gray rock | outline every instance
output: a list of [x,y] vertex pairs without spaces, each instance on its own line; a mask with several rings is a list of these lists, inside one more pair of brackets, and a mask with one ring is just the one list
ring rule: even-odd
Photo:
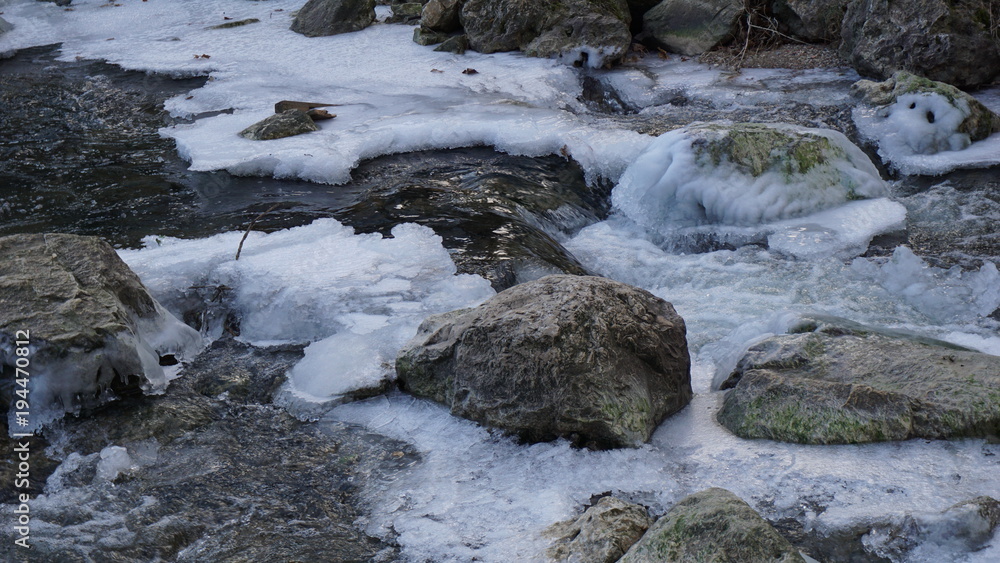
[[946,545],[962,551],[975,552],[984,548],[991,540],[1000,523],[1000,502],[988,496],[981,496],[955,505],[941,512],[917,512],[893,515],[881,518],[860,527],[866,529],[862,541],[871,554],[893,561],[920,560],[913,551],[923,545]]
[[464,0],[430,0],[423,8],[421,16],[421,26],[431,30],[447,33],[459,30],[461,27],[459,16]]
[[5,20],[0,16],[0,35],[1,35],[14,29],[13,25]]
[[449,34],[432,30],[424,27],[418,27],[414,29],[413,40],[416,44],[427,46],[442,43],[451,37]]
[[[969,140],[973,142],[981,140],[1000,130],[1000,117],[985,106],[975,98],[951,85],[926,79],[904,71],[898,71],[890,78],[882,82],[863,80],[856,82],[852,87],[852,93],[862,98],[866,103],[876,106],[890,106],[897,103],[898,97],[909,94],[916,94],[924,96],[940,96],[946,99],[949,104],[959,109],[966,117],[958,126],[955,131],[969,136]],[[932,115],[926,119],[934,119]]]
[[358,31],[367,27],[375,20],[375,0],[309,0],[298,12],[291,26],[292,31],[311,37],[326,36]]
[[841,25],[849,0],[775,0],[772,4],[772,10],[776,19],[785,25],[791,33],[808,41],[821,42],[826,42],[838,40],[841,34]]
[[319,128],[306,112],[299,109],[290,109],[271,116],[251,125],[239,133],[240,136],[251,140],[270,140],[282,138],[319,130]]
[[[29,365],[31,397],[31,427],[38,427],[60,417],[62,413],[94,408],[120,396],[144,392],[161,392],[167,384],[160,362],[160,356],[193,356],[200,344],[200,336],[161,307],[110,246],[99,238],[60,234],[9,235],[0,239],[0,255],[8,258],[0,263],[0,363],[12,378],[19,354],[17,341],[30,341]],[[10,405],[12,389],[5,387],[2,407]]]
[[469,49],[469,42],[467,36],[463,35],[459,35],[448,38],[436,48],[435,51],[448,52],[456,54],[463,54]]
[[599,67],[623,57],[627,51],[632,37],[629,32],[631,18],[626,0],[571,0],[543,3],[526,0],[467,0],[461,9],[460,20],[473,49],[485,53],[520,50],[531,56],[546,57],[557,57],[570,64],[586,64],[592,67]]
[[849,5],[843,21],[841,54],[861,75],[884,79],[899,70],[906,70],[933,80],[949,83],[963,88],[984,85],[1000,75],[1000,43],[988,30],[990,14],[982,4],[977,2],[953,2],[945,0],[854,0]]
[[555,540],[547,552],[550,558],[557,561],[571,561],[575,563],[616,563],[632,545],[640,539],[653,522],[644,507],[609,496],[600,499],[596,505],[589,507],[578,519],[554,524],[542,534]]
[[386,21],[386,23],[399,23],[415,25],[419,22],[424,5],[418,2],[407,2],[405,3],[396,3],[392,5],[392,15]]
[[396,370],[403,388],[416,395],[447,404],[454,414],[517,434],[529,441],[543,441],[561,437],[571,438],[577,445],[599,448],[637,446],[648,440],[656,426],[665,418],[683,408],[691,399],[690,370],[684,323],[668,303],[643,290],[599,277],[552,275],[505,290],[479,307],[429,317],[397,357]]
[[730,388],[717,420],[738,436],[811,444],[858,443],[916,438],[988,437],[1000,434],[1000,357],[970,351],[950,344],[826,319],[816,323],[807,323],[785,335],[772,337],[750,348],[722,388]]
[[806,563],[802,557],[788,541],[744,501],[729,491],[719,488],[711,488],[689,496],[682,500],[656,522],[636,544],[625,555],[619,563],[652,563],[702,561],[711,561],[721,563],[767,562],[780,563]]
[[651,39],[660,44],[667,50],[690,56],[699,55],[731,38],[735,32],[738,19],[744,12],[743,0],[665,0],[644,14],[643,20],[643,33]]
[[57,6],[68,6],[71,4],[72,0],[36,0],[38,1],[49,2],[53,3]]

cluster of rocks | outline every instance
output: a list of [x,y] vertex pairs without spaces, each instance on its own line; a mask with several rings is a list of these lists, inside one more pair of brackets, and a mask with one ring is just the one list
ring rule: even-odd
[[[990,83],[1000,75],[1000,42],[994,22],[1000,21],[1000,9],[994,3],[929,0],[661,0],[570,0],[558,2],[527,2],[523,0],[423,0],[419,2],[393,1],[391,22],[419,24],[413,40],[423,45],[441,44],[439,50],[461,53],[469,48],[485,53],[519,50],[530,56],[557,58],[571,64],[599,68],[625,58],[634,40],[686,56],[696,56],[736,39],[788,37],[807,42],[839,43],[841,56],[863,75],[884,80],[900,69],[961,87],[975,87]],[[291,29],[311,37],[361,30],[375,21],[375,0],[309,0],[296,17]]]

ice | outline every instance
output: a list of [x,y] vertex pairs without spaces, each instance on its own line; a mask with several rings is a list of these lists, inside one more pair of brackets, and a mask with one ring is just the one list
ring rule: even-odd
[[[387,537],[394,531],[408,561],[541,561],[548,541],[539,535],[546,526],[578,515],[592,495],[609,492],[648,506],[659,516],[684,496],[714,485],[730,489],[769,518],[795,517],[822,533],[847,529],[858,522],[909,512],[943,511],[954,504],[984,494],[1000,494],[994,458],[1000,447],[979,441],[937,442],[915,441],[881,445],[811,447],[735,438],[714,420],[722,394],[698,392],[691,404],[658,428],[650,444],[640,448],[595,452],[573,449],[563,441],[526,446],[449,415],[444,407],[400,394],[339,406],[331,412],[330,419],[362,424],[381,433],[411,442],[423,454],[420,463],[365,492],[372,513],[361,522],[371,534]],[[712,370],[705,362],[695,362],[692,373],[698,387],[704,388]],[[989,561],[970,554],[968,561]],[[916,557],[909,561],[941,561]]]
[[[487,281],[478,276],[457,273],[452,259],[431,229],[413,224],[396,225],[390,239],[377,234],[360,234],[332,219],[320,219],[308,225],[267,234],[252,232],[245,241],[239,260],[234,257],[243,233],[230,232],[197,241],[147,236],[144,249],[119,251],[122,257],[163,304],[181,314],[198,294],[198,288],[216,288],[214,299],[223,299],[240,315],[240,338],[251,343],[295,342],[309,343],[304,360],[292,370],[288,391],[297,399],[322,400],[359,388],[369,387],[395,375],[391,367],[397,350],[414,334],[419,323],[428,315],[478,304],[495,293]],[[221,326],[214,326],[212,336],[221,335]]]
[[[1000,132],[972,144],[968,135],[958,131],[958,127],[970,112],[966,100],[956,99],[954,104],[939,94],[907,94],[899,97],[896,103],[883,111],[866,105],[855,108],[852,114],[861,136],[877,144],[879,156],[889,165],[904,174],[940,175],[958,168],[982,168],[1000,164]],[[985,91],[975,95],[995,112],[997,108],[996,91]]]
[[859,274],[875,280],[893,294],[901,296],[905,301],[937,323],[968,322],[991,314],[1000,307],[1000,273],[992,262],[987,262],[977,271],[964,271],[959,265],[947,270],[930,266],[909,249],[901,246],[895,250],[890,260],[880,266],[860,258],[852,262],[852,269]]
[[715,128],[725,129],[730,123],[696,125],[666,133],[657,138],[626,170],[611,195],[615,208],[640,225],[668,237],[678,227],[706,224],[751,225],[798,217],[842,204],[854,197],[878,197],[887,195],[887,190],[877,171],[865,155],[841,134],[830,130],[808,129],[790,125],[775,124],[770,127],[777,132],[790,135],[807,134],[814,138],[824,138],[845,156],[838,157],[827,156],[828,160],[805,171],[790,173],[769,168],[755,175],[743,171],[727,159],[716,162],[699,152],[697,144],[707,137],[709,144],[718,134]]
[[127,472],[138,467],[129,455],[125,447],[117,446],[108,446],[101,450],[100,454],[100,460],[97,465],[96,473],[97,479],[108,481],[113,481],[119,474]]

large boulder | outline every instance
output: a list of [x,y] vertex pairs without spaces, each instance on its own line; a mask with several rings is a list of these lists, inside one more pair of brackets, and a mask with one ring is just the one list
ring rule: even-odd
[[833,41],[839,39],[841,34],[841,26],[847,6],[850,0],[774,0],[771,6],[774,15],[777,20],[786,26],[791,33],[808,41],[821,42]]
[[665,0],[645,13],[643,17],[643,34],[670,51],[691,56],[700,55],[730,38],[735,34],[737,21],[744,12],[744,2],[740,0]]
[[420,23],[422,28],[446,33],[456,31],[461,28],[459,17],[464,0],[431,0],[424,5],[421,15]]
[[616,563],[632,545],[640,539],[653,522],[644,507],[610,496],[604,496],[594,505],[590,507],[577,519],[554,524],[545,531],[544,535],[554,538],[554,542],[547,552],[548,557],[556,561],[571,561],[575,563]]
[[97,238],[58,234],[9,235],[0,239],[0,254],[6,258],[0,264],[0,361],[5,379],[3,404],[6,408],[24,386],[15,383],[15,367],[26,370],[17,376],[27,378],[31,419],[23,426],[13,411],[30,409],[10,409],[10,431],[37,428],[67,413],[96,407],[118,396],[142,392],[162,392],[167,383],[161,362],[195,354],[201,337],[162,308],[108,244]]
[[544,441],[566,436],[577,445],[598,448],[637,446],[648,440],[658,424],[691,401],[690,364],[683,321],[668,303],[643,290],[599,277],[552,275],[505,290],[478,307],[429,317],[421,326],[416,336],[400,351],[395,366],[403,389],[448,405],[454,414],[517,434],[527,441]]
[[899,332],[880,330],[839,319],[820,317],[804,320],[784,335],[771,337],[751,347],[721,388],[729,390],[717,420],[738,436],[811,444],[844,444],[922,438],[986,437],[1000,435],[1000,357],[975,352],[947,343]]
[[1000,74],[1000,42],[989,32],[990,21],[1000,17],[1000,8],[969,0],[851,0],[843,21],[841,53],[862,75],[885,79],[898,70],[906,70],[928,78],[962,87],[974,87],[988,83]]
[[776,563],[806,563],[802,557],[791,544],[743,500],[725,489],[711,488],[686,497],[660,518],[624,556],[619,563],[657,563],[699,561],[710,561],[720,563],[767,562]]
[[540,2],[528,0],[467,0],[461,9],[460,20],[472,48],[483,53],[519,50],[530,56],[557,58],[568,64],[579,64],[597,68],[619,59],[627,53],[631,40],[629,29],[631,18],[626,0],[573,0]]
[[327,36],[357,31],[366,28],[374,22],[376,0],[309,0],[298,12],[291,26],[291,30],[309,37]]
[[933,81],[905,71],[899,71],[883,82],[862,80],[852,85],[852,92],[870,105],[879,107],[879,114],[886,118],[883,135],[899,143],[902,149],[913,154],[931,154],[943,151],[964,149],[973,142],[981,140],[1000,130],[1000,117],[976,99],[955,87],[945,83]]

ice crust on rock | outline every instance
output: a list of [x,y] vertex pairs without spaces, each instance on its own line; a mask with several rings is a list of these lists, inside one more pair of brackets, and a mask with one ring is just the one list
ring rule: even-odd
[[[146,237],[144,249],[119,251],[122,257],[149,285],[150,291],[168,307],[180,313],[192,300],[192,287],[223,287],[231,308],[241,317],[241,339],[258,345],[276,341],[309,343],[304,359],[291,371],[290,384],[295,397],[318,400],[377,383],[392,374],[391,364],[399,347],[415,334],[418,324],[428,315],[477,304],[494,294],[489,282],[477,275],[457,274],[454,262],[431,229],[410,223],[394,226],[391,239],[378,234],[355,234],[354,230],[332,219],[319,219],[312,224],[267,234],[252,232],[245,241],[239,261],[234,256],[243,233],[232,232],[198,240]],[[221,327],[213,327],[215,337],[221,333]]]

